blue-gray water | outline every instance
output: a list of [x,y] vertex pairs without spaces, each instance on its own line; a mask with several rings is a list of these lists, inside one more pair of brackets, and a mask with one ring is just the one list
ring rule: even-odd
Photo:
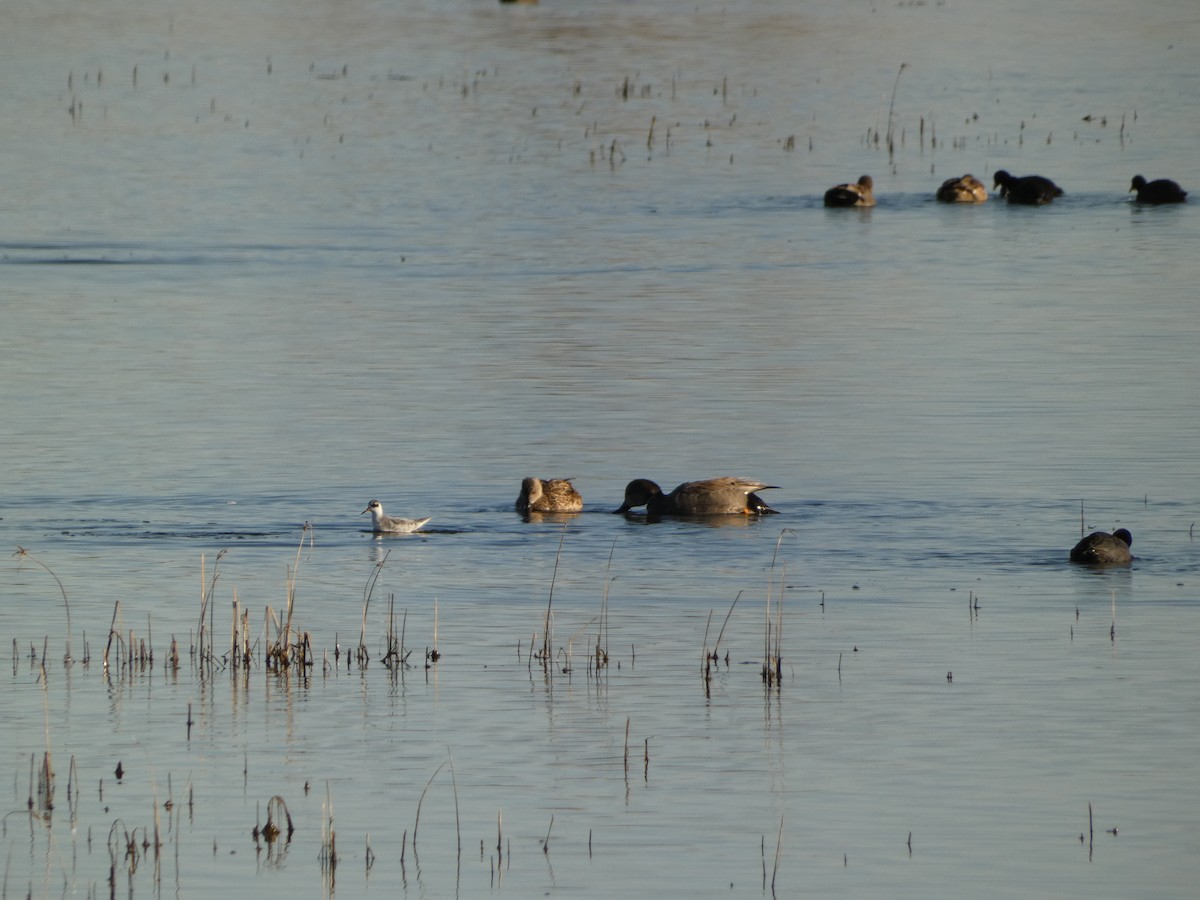
[[[5,895],[348,896],[762,896],[892,897],[1188,897],[1200,875],[1197,484],[1200,436],[1197,206],[1139,208],[1125,194],[1134,173],[1198,189],[1200,11],[1191,2],[893,3],[463,2],[135,3],[16,3],[0,32],[0,464],[0,547],[29,551],[0,568],[0,646],[10,659],[0,702]],[[723,473],[764,479],[779,515],[756,521],[648,523],[610,515],[633,476],[674,483]],[[1048,208],[945,207],[931,197],[944,178],[999,170],[1052,176],[1067,194]],[[187,653],[219,552],[213,606],[219,653],[228,648],[235,595],[257,641],[253,668],[201,676]],[[520,521],[511,505],[526,474],[574,477],[588,510],[566,521]],[[308,678],[267,672],[262,657],[297,567],[294,625],[311,634],[318,661]],[[1129,527],[1137,560],[1130,571],[1092,572],[1066,565],[1083,510],[1086,528]],[[766,690],[760,677],[766,600],[784,589],[783,684]],[[427,535],[377,540],[357,513],[375,496],[394,515],[433,515]],[[154,664],[105,676],[101,662],[115,610],[121,636],[149,642]],[[251,832],[278,794],[298,828],[289,847],[256,852]],[[872,173],[880,203],[871,211],[822,209],[825,188]],[[395,677],[380,663],[391,596],[414,666]],[[57,773],[53,812],[27,804],[47,750]],[[554,677],[528,655],[541,635],[553,584]],[[597,678],[587,665],[606,598],[610,666]],[[318,860],[329,797],[340,859],[333,879]],[[364,626],[364,593],[378,570],[365,621],[368,667],[345,663]],[[700,658],[722,628],[720,665],[706,692]],[[166,664],[173,636],[184,654],[177,673]]]

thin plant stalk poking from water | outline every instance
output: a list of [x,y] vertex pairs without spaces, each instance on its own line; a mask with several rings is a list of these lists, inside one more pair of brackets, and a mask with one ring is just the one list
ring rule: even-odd
[[900,67],[897,73],[889,106],[888,123],[886,139],[888,147],[889,159],[893,158],[894,152],[894,106],[900,78],[902,73],[907,66],[907,63],[901,63]]
[[417,835],[419,827],[419,820],[421,808],[427,792],[433,781],[440,772],[447,764],[447,762],[442,762],[430,777],[419,798],[416,811],[414,825],[412,840],[412,844],[415,852],[416,851]]
[[782,844],[782,839],[784,823],[784,818],[781,814],[781,819],[777,839],[777,844],[773,869],[771,879],[771,892],[773,897],[776,896],[776,880],[779,868]]
[[105,673],[110,672],[110,652],[115,638],[117,644],[119,653],[124,647],[124,641],[116,625],[120,609],[120,602],[118,599],[114,604],[113,616],[110,625],[110,629],[103,657],[103,668]]
[[21,559],[28,559],[46,571],[57,583],[63,598],[67,624],[66,648],[63,663],[69,666],[73,660],[71,649],[71,635],[72,629],[70,608],[65,588],[56,574],[44,563],[32,555],[24,548],[18,545],[17,551],[12,555]]
[[447,746],[448,760],[452,782],[455,805],[456,831],[457,845],[457,857],[461,865],[461,856],[462,850],[460,812],[456,778],[452,755],[449,746]]
[[549,593],[544,623],[544,628],[542,652],[543,661],[548,664],[551,660],[552,648],[551,625],[553,593],[560,561],[563,544],[565,540],[566,528],[564,523],[556,556]]
[[774,611],[776,621],[772,622],[772,587],[773,575],[778,557],[779,548],[785,535],[797,535],[793,528],[783,528],[777,540],[775,551],[773,555],[767,589],[764,638],[764,658],[762,670],[762,678],[767,685],[777,685],[781,682],[782,672],[782,662],[781,651],[783,611],[783,599],[786,588],[786,572],[785,567],[781,575],[779,599]]
[[600,620],[598,625],[596,646],[593,656],[594,666],[597,674],[601,668],[606,667],[609,659],[608,644],[609,629],[608,612],[608,601],[610,586],[615,576],[610,577],[611,567],[615,551],[616,539],[614,539],[610,552],[606,569],[606,580],[602,598]]
[[[206,619],[209,615],[215,591],[215,586],[219,576],[218,566],[220,561],[228,550],[219,551],[214,562],[213,571],[211,581],[206,584],[205,555],[201,555],[201,583],[202,593],[197,635],[197,651],[201,674],[205,673],[214,656],[212,641],[213,633],[211,625],[206,626]],[[208,649],[206,652],[206,633],[208,644]]]
[[727,613],[712,649],[710,650],[707,643],[712,616],[712,612],[710,609],[704,640],[703,663],[702,676],[705,686],[706,698],[709,693],[709,689],[712,676],[712,667],[719,662],[719,646],[725,630],[732,615],[733,611],[743,592],[739,590]]
[[362,665],[362,659],[366,656],[365,631],[368,607],[373,591],[382,569],[391,553],[390,548],[375,566],[372,573],[364,587],[364,595],[360,638],[358,648],[360,669]]
[[307,520],[302,527],[302,533],[297,552],[295,563],[288,576],[287,583],[287,614],[284,631],[283,644],[286,648],[290,642],[299,567],[305,539],[309,540],[311,550],[315,545],[312,526]]
[[337,862],[336,843],[336,835],[333,825],[333,804],[329,785],[326,781],[326,798],[323,804],[322,817],[322,841],[319,856],[322,871],[328,891],[327,896],[332,896]]
[[[309,541],[310,549],[315,545],[311,523],[304,522],[294,565],[288,568],[286,582],[286,615],[282,623],[269,606],[265,618],[275,626],[276,638],[267,648],[268,665],[283,670],[294,663],[300,666],[303,672],[312,664],[311,634],[293,628],[293,624],[299,568],[305,540]],[[296,634],[296,642],[292,644],[291,637],[294,630]]]
[[[28,807],[32,815],[39,816],[48,821],[54,806],[54,782],[55,778],[51,752],[49,696],[47,679],[41,677],[44,725],[45,749],[41,764],[38,768],[36,802],[32,790],[32,776],[31,780],[31,793],[28,802]],[[33,768],[33,759],[31,755],[31,773]]]

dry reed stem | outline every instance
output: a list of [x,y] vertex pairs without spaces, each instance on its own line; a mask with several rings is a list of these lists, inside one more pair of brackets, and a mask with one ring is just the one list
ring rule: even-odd
[[598,626],[596,647],[594,655],[594,660],[596,669],[607,666],[609,657],[608,646],[609,627],[608,610],[608,600],[611,583],[615,578],[609,576],[615,551],[616,539],[614,539],[610,552],[606,568],[606,579],[601,606],[600,621]]
[[780,581],[780,595],[773,625],[772,620],[772,583],[780,546],[785,535],[797,535],[793,528],[784,528],[777,539],[769,574],[767,588],[766,616],[764,634],[764,660],[762,670],[763,681],[769,685],[781,683],[782,671],[781,646],[782,630],[783,598],[786,591],[786,575],[785,566]]
[[456,829],[457,847],[457,855],[460,862],[462,849],[461,830],[459,801],[457,791],[457,786],[452,754],[448,745],[447,749],[448,755],[448,760],[452,781],[452,786],[455,804]]
[[435,662],[439,660],[441,655],[438,646],[439,607],[438,599],[435,596],[435,601],[433,635],[433,648],[429,659]]
[[286,593],[287,597],[287,615],[285,627],[283,644],[285,648],[289,645],[294,611],[294,607],[301,556],[306,536],[310,542],[310,551],[315,545],[312,526],[307,520],[303,525],[294,565],[288,573]]
[[771,887],[772,895],[775,896],[776,884],[776,880],[780,862],[783,830],[784,822],[784,818],[781,814],[781,819],[777,839],[777,844],[774,863],[771,880]]
[[629,757],[629,742],[631,719],[627,716],[625,731],[624,756],[624,769],[626,777],[628,779]]
[[556,555],[545,616],[542,654],[543,664],[548,664],[551,658],[551,615],[553,595],[566,531],[566,525],[564,522],[560,535],[560,539]]
[[710,658],[707,642],[712,620],[713,611],[710,609],[709,613],[706,620],[706,627],[704,636],[702,656],[706,664],[706,672],[707,670],[707,663]]
[[889,107],[887,135],[887,141],[889,156],[890,160],[894,154],[894,105],[900,78],[902,73],[907,66],[907,63],[901,63],[895,81]]
[[51,753],[49,702],[48,695],[48,686],[43,680],[43,689],[42,693],[43,703],[45,748],[38,778],[38,807],[47,817],[54,807],[54,782],[55,778]]
[[714,654],[718,654],[720,644],[733,611],[743,591],[739,591],[731,605],[729,610],[722,624],[722,628],[718,634],[717,640],[714,646]]
[[1091,858],[1094,846],[1094,824],[1092,803],[1089,801],[1088,805],[1089,823],[1088,835],[1089,859]]
[[197,650],[201,675],[205,674],[207,667],[212,661],[212,626],[208,626],[207,630],[209,645],[209,652],[205,653],[206,615],[211,615],[210,607],[215,593],[215,587],[219,574],[218,567],[220,561],[228,551],[224,549],[219,551],[214,562],[211,582],[206,584],[206,576],[205,569],[206,559],[203,553],[201,557],[201,584],[202,594],[197,636]]
[[389,549],[381,560],[375,566],[364,587],[364,594],[359,645],[360,660],[366,651],[365,642],[365,631],[368,607],[374,588],[391,551]]
[[106,674],[109,672],[109,654],[115,637],[118,643],[118,649],[121,648],[123,640],[120,635],[116,625],[119,614],[120,606],[120,600],[114,601],[114,609],[112,618],[110,624],[110,629],[103,658],[103,668]]
[[17,549],[12,556],[22,559],[28,559],[46,571],[56,582],[62,595],[67,623],[67,632],[64,664],[69,666],[73,660],[71,652],[71,636],[72,628],[70,608],[65,588],[56,574],[44,563],[32,555],[24,548],[18,545]]
[[273,796],[268,800],[267,809],[267,821],[262,830],[264,836],[268,843],[272,842],[278,838],[282,832],[277,822],[280,812],[287,824],[286,839],[290,843],[294,830],[294,824],[285,800],[278,794]]
[[763,834],[760,839],[760,854],[762,873],[762,890],[765,894],[767,883],[766,859],[765,852],[765,834]]
[[319,855],[322,871],[328,880],[328,885],[332,886],[333,878],[337,863],[336,844],[336,835],[333,825],[333,806],[329,783],[326,781],[326,797],[322,805],[322,841]]
[[447,763],[443,761],[430,777],[418,800],[414,825],[412,842],[415,853],[416,849],[417,835],[419,827],[419,820],[421,808],[427,792],[433,781]]

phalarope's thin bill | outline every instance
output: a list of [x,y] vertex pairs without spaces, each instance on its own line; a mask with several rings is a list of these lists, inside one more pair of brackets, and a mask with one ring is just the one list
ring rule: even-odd
[[376,499],[372,499],[360,515],[370,512],[372,516],[372,524],[374,533],[412,533],[418,530],[429,521],[431,517],[412,519],[396,518],[385,515],[382,504]]

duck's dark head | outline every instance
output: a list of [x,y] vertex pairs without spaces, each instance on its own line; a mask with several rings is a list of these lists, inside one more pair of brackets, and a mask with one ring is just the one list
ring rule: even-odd
[[653,498],[662,494],[661,488],[654,482],[648,479],[635,479],[626,486],[623,505],[613,512],[620,514],[628,513],[632,508],[647,505]]

